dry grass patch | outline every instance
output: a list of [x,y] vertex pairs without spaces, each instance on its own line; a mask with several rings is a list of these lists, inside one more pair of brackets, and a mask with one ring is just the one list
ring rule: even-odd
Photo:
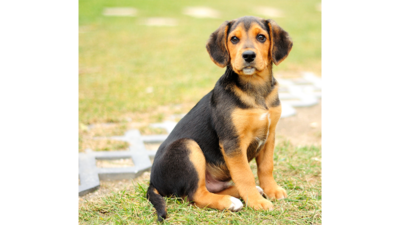
[[105,123],[86,125],[81,123],[79,127],[79,152],[84,152],[85,149],[91,149],[94,151],[104,151],[123,150],[127,149],[129,146],[127,142],[115,140],[105,139],[95,139],[95,137],[102,137],[119,136],[124,134],[127,129],[127,123]]

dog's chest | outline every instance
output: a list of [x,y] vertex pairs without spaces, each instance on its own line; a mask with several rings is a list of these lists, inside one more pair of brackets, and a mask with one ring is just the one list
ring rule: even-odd
[[240,138],[240,143],[248,146],[241,146],[247,149],[247,157],[249,161],[254,158],[267,142],[267,140],[270,135],[272,131],[271,129],[276,123],[277,118],[279,118],[280,114],[278,115],[276,110],[270,109],[252,108],[254,109],[237,109],[233,112],[232,117],[233,122],[236,130]]
[[269,111],[263,113],[258,116],[258,121],[257,119],[253,120],[254,124],[250,125],[254,128],[254,132],[249,132],[248,136],[249,134],[250,143],[247,149],[247,157],[249,161],[253,159],[256,156],[266,143],[270,133],[271,120],[271,116]]
[[237,132],[238,132],[239,136],[243,136],[254,135],[254,137],[269,133],[268,132],[269,128],[271,124],[271,110],[256,108],[258,109],[236,109],[232,114],[232,120]]

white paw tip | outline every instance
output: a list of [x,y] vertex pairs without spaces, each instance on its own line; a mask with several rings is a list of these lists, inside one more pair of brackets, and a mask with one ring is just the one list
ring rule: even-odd
[[286,198],[284,196],[278,199],[276,200],[282,200]]
[[238,199],[234,197],[230,197],[232,203],[229,208],[229,210],[233,211],[237,211],[241,209],[243,206],[242,202]]
[[262,188],[258,186],[256,186],[256,187],[258,191],[261,195],[264,195],[264,192]]

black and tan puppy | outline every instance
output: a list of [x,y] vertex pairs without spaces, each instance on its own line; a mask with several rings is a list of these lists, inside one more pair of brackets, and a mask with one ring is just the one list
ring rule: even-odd
[[[273,177],[273,157],[275,137],[275,129],[281,114],[281,108],[278,96],[278,84],[273,76],[272,71],[273,64],[277,65],[285,59],[291,50],[293,43],[287,32],[277,25],[274,21],[253,17],[243,17],[238,19],[224,22],[210,37],[206,46],[208,52],[213,62],[220,67],[227,67],[225,72],[217,82],[213,90],[203,97],[194,107],[176,126],[159,148],[154,160],[147,196],[151,203],[155,206],[159,221],[166,217],[166,205],[162,196],[175,196],[186,197],[200,207],[208,207],[221,210],[226,209],[234,211],[240,210],[243,206],[240,198],[250,207],[255,209],[266,210],[272,209],[273,205],[270,201],[262,197],[264,193],[270,199],[282,199],[287,197],[285,190],[278,186]],[[256,157],[260,187],[256,186],[255,180],[248,163]],[[230,186],[231,179],[235,184]]]

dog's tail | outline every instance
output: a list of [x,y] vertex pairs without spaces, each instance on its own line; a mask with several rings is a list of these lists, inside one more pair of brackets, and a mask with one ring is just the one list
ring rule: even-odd
[[150,183],[149,187],[147,191],[147,196],[148,200],[152,203],[156,210],[158,218],[158,221],[163,221],[166,217],[167,214],[166,209],[166,204],[164,199],[158,192],[151,183]]

